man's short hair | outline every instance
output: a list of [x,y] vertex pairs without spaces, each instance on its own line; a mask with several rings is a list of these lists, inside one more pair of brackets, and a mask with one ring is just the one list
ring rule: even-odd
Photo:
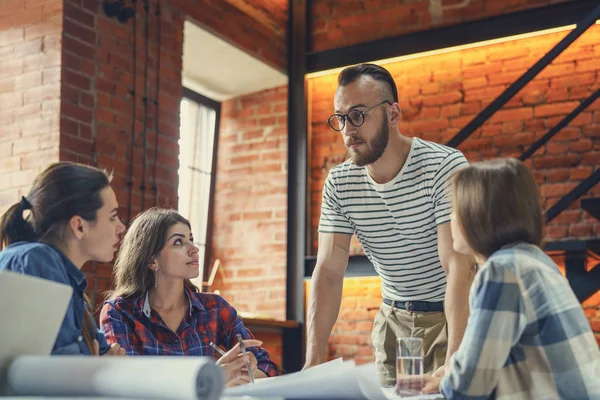
[[338,77],[338,86],[345,86],[353,82],[361,76],[368,76],[377,81],[381,82],[385,85],[387,94],[391,96],[394,102],[398,102],[398,91],[394,80],[389,71],[382,67],[374,64],[364,63],[348,67],[341,71]]

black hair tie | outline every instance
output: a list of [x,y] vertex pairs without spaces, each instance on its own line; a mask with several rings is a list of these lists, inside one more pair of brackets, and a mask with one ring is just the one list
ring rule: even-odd
[[21,201],[20,199],[20,204],[23,210],[30,210],[32,209],[32,205],[31,204],[26,198],[27,197],[22,196]]

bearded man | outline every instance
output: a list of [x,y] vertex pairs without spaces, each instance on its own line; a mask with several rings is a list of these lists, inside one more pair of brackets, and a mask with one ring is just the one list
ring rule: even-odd
[[341,134],[352,158],[331,169],[323,188],[317,261],[313,277],[308,313],[308,335],[306,368],[326,361],[326,345],[339,312],[344,275],[348,262],[351,235],[356,234],[367,256],[381,278],[383,303],[374,320],[372,338],[380,380],[385,385],[393,385],[396,379],[396,337],[418,337],[423,339],[424,373],[436,371],[436,375],[443,375],[443,367],[450,355],[457,350],[464,332],[468,315],[468,293],[473,274],[472,262],[453,250],[450,223],[451,206],[450,187],[452,174],[468,164],[461,151],[421,139],[402,136],[398,127],[401,116],[396,85],[390,73],[382,67],[371,64],[361,64],[344,69],[339,75],[333,114],[328,121],[332,129]]

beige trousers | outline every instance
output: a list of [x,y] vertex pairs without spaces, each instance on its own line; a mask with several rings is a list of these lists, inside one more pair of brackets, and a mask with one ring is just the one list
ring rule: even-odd
[[372,334],[372,342],[374,346],[378,376],[382,384],[386,386],[393,386],[396,381],[396,338],[405,337],[417,337],[423,339],[424,361],[424,373],[431,373],[444,364],[447,350],[447,329],[445,316],[444,312],[411,312],[382,303],[381,307],[375,316]]

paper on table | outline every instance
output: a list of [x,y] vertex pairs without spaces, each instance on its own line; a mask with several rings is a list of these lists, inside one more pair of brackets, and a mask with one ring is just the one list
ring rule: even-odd
[[303,376],[307,376],[318,375],[326,371],[335,370],[333,369],[338,368],[347,363],[352,366],[356,365],[353,360],[344,361],[341,357],[318,365],[302,371],[301,372]]
[[[302,371],[303,376],[310,376],[313,374],[320,374],[322,369],[326,369],[330,368],[335,365],[341,365],[344,363],[343,358],[337,358],[337,359],[321,364],[306,370]],[[255,380],[255,384],[264,383],[274,380],[281,379],[281,376],[277,376],[273,377],[268,377]],[[349,362],[355,363],[352,361],[344,361]]]
[[369,400],[399,400],[403,399],[416,400],[425,400],[444,399],[443,395],[439,394],[420,395],[410,396],[400,396],[395,393],[395,388],[382,388],[376,372],[376,367],[374,363],[362,365],[356,367],[356,372],[360,388],[364,396]]
[[221,396],[224,386],[224,378],[221,368],[217,366],[211,357],[170,357],[160,356],[126,357],[113,356],[99,357],[64,356],[23,356],[16,359],[11,365],[8,372],[8,381],[16,395],[39,396],[96,396],[173,399],[196,399],[217,400]]
[[388,400],[382,389],[376,370],[376,365],[373,363],[361,365],[356,367],[356,374],[359,386],[365,398],[369,400]]
[[306,370],[282,376],[260,384],[239,386],[225,389],[224,396],[278,396],[288,399],[312,399],[316,398],[325,399],[330,398],[363,399],[356,377],[354,362],[343,362],[339,359]]

